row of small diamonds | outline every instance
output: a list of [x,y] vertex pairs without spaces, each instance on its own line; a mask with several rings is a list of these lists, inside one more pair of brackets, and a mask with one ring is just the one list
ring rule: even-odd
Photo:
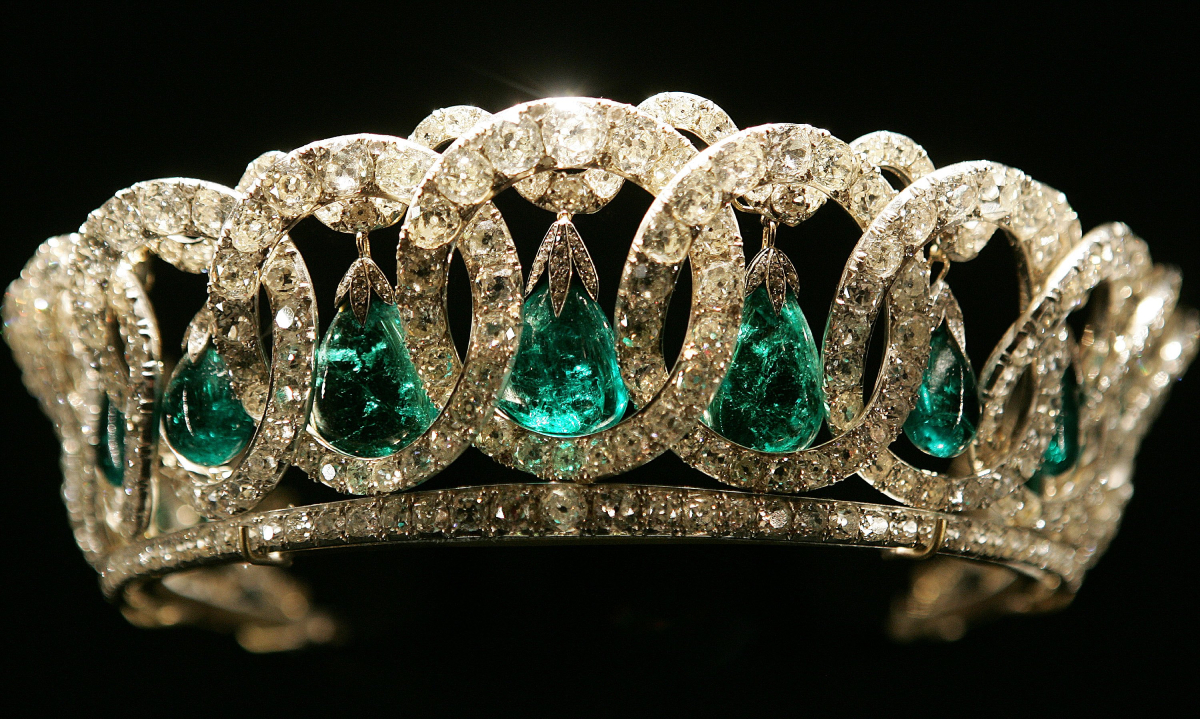
[[548,485],[508,485],[411,493],[277,510],[197,526],[170,535],[124,547],[110,555],[101,583],[110,597],[133,579],[202,565],[257,558],[267,561],[272,553],[369,543],[552,537],[669,537],[756,540],[878,547],[921,547],[927,545],[939,520],[947,522],[943,553],[1020,563],[1055,573],[1071,583],[1077,574],[1072,549],[1024,530],[919,510],[847,502],[645,486],[552,484]]

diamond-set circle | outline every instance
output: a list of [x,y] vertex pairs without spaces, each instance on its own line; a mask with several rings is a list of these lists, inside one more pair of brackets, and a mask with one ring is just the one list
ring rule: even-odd
[[[924,366],[929,328],[922,301],[928,281],[927,270],[913,263],[897,283],[907,291],[891,293],[895,308],[914,308],[921,317],[910,332],[899,331],[900,315],[894,312],[885,363],[873,401],[855,426],[846,428],[829,441],[808,449],[784,453],[762,452],[732,442],[702,423],[673,448],[689,464],[723,482],[752,489],[794,492],[818,488],[838,481],[861,470],[879,450],[891,442],[899,430],[921,372],[899,372],[900,365]],[[695,172],[707,166],[707,186],[715,186],[717,177],[743,174],[754,180],[739,187],[745,194],[764,188],[785,186],[800,194],[811,188],[834,198],[864,229],[874,217],[856,213],[856,192],[870,191],[889,198],[895,194],[872,165],[827,133],[802,125],[769,125],[743,131],[710,147],[688,166]],[[863,293],[878,300],[889,293],[883,275],[895,276],[903,253],[886,272],[880,273],[875,295]],[[866,318],[856,317],[843,323],[842,330],[871,326]],[[861,383],[846,382],[846,392],[862,392]],[[829,334],[826,339],[826,375],[829,379]],[[819,146],[823,157],[834,159],[818,163],[814,158]],[[726,191],[721,199],[731,204],[736,196]],[[745,157],[747,169],[736,169],[740,159]],[[867,340],[866,330],[853,335]],[[882,244],[877,238],[867,246]],[[857,180],[847,188],[849,177]]]

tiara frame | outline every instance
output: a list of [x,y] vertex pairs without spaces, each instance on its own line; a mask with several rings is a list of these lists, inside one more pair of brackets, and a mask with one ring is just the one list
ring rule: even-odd
[[[114,195],[74,233],[45,241],[4,298],[5,336],[62,442],[63,496],[77,542],[108,594],[138,618],[151,601],[198,601],[184,585],[214,580],[222,564],[246,563],[241,589],[253,593],[291,553],[364,544],[525,542],[718,541],[867,546],[918,559],[937,554],[1001,564],[1034,579],[1040,596],[1070,597],[1112,539],[1132,491],[1133,454],[1171,387],[1198,351],[1200,313],[1178,306],[1179,273],[1152,263],[1146,244],[1118,222],[1084,232],[1063,195],[998,162],[966,162],[936,170],[919,144],[893,133],[871,133],[847,145],[808,125],[775,124],[741,130],[712,102],[682,93],[663,93],[635,107],[605,100],[566,98],[534,101],[494,115],[465,105],[433,113],[408,140],[377,135],[344,136],[258,157],[234,189],[177,177],[137,184]],[[513,423],[492,408],[519,341],[522,277],[513,241],[491,197],[538,175],[578,180],[587,171],[606,172],[641,185],[656,196],[630,247],[614,312],[620,370],[641,409],[614,429],[582,439],[505,431]],[[697,421],[731,357],[741,309],[745,265],[732,206],[799,223],[827,198],[835,199],[865,228],[843,271],[824,338],[825,382],[835,440],[809,451],[756,458],[745,448],[717,451]],[[407,207],[397,250],[397,284],[410,351],[440,415],[420,439],[386,460],[365,460],[336,452],[306,427],[318,324],[314,291],[302,255],[286,234],[295,223],[331,203],[377,200]],[[998,229],[1005,231],[1017,254],[1020,312],[981,371],[982,419],[966,477],[915,469],[888,450],[908,412],[932,329],[953,304],[947,287],[931,280],[927,251],[951,262],[971,261]],[[210,271],[209,300],[186,335],[191,341],[212,312],[211,340],[230,366],[234,389],[260,425],[240,457],[212,471],[193,471],[155,433],[155,399],[164,374],[157,324],[148,296],[148,259],[155,255],[186,272]],[[408,491],[443,468],[471,443],[547,482]],[[1080,456],[1071,470],[1029,488],[1058,412],[1066,370],[1080,378]],[[592,482],[630,469],[669,449],[741,492]],[[472,277],[472,331],[465,361],[457,355],[446,324],[446,270],[457,251]],[[274,508],[265,500],[289,462],[345,495],[372,495],[301,507]],[[660,341],[668,303],[685,258],[694,272],[692,309],[683,350],[669,374]],[[120,487],[102,478],[98,454],[105,398],[121,408],[126,431]],[[835,483],[856,472],[900,504],[891,506],[791,495]],[[863,357],[872,321],[886,308],[888,353],[871,399],[863,403]],[[1033,398],[1015,419],[1006,399],[1024,375],[1033,378]],[[911,621],[933,627],[939,611],[914,598],[904,605]],[[270,311],[273,347],[269,363],[257,343],[258,314]],[[1094,311],[1078,337],[1071,337],[1065,319],[1088,303]],[[247,626],[294,629],[301,620],[247,616]],[[777,202],[806,183],[815,190],[784,212]],[[880,174],[886,169],[909,184],[895,192]],[[708,147],[698,153],[679,131],[696,134]],[[533,152],[504,153],[529,141]]]

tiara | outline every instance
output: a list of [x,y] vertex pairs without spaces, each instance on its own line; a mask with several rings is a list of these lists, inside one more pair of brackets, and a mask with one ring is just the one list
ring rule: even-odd
[[[1011,167],[981,160],[936,168],[921,145],[895,132],[874,132],[847,143],[806,124],[771,124],[740,130],[714,102],[687,93],[662,93],[634,106],[589,97],[541,99],[492,114],[468,105],[436,110],[407,139],[363,133],[258,156],[234,188],[180,177],[143,182],[118,192],[71,234],[46,240],[4,296],[5,338],[61,441],[62,493],[76,541],[108,596],[139,626],[195,623],[231,630],[251,650],[289,649],[333,638],[337,625],[284,568],[296,553],[335,547],[420,543],[722,541],[862,546],[918,560],[911,591],[895,605],[890,627],[897,637],[958,636],[967,622],[998,613],[1046,610],[1068,602],[1118,530],[1139,442],[1197,350],[1200,315],[1177,305],[1180,273],[1152,262],[1145,243],[1120,223],[1084,231],[1064,195]],[[977,373],[966,355],[966,329],[947,269],[973,260],[997,233],[1006,236],[1016,259],[1021,311]],[[862,232],[846,260],[822,337],[815,338],[794,294],[803,274],[775,241],[778,228],[802,223],[828,202],[840,206]],[[602,210],[629,182],[654,196],[629,248],[610,317],[597,304],[600,279],[573,217]],[[309,216],[355,243],[357,255],[335,289],[336,314],[322,333],[307,262],[288,233]],[[207,299],[196,298],[177,361],[164,353],[149,293],[155,258],[208,279]],[[508,188],[555,216],[526,275],[495,196]],[[419,489],[472,445],[531,481]],[[714,481],[708,488],[621,483],[621,475],[669,451]],[[470,337],[460,357],[447,321],[449,267],[459,260],[470,282]],[[687,333],[674,363],[662,350],[668,304],[683,271],[691,273]],[[289,466],[350,499],[292,506],[280,492]],[[885,505],[806,495],[856,475],[892,500]],[[394,285],[371,253],[370,232],[399,224]],[[762,224],[762,249],[746,262],[738,213]],[[883,358],[873,377],[866,361],[872,334],[883,337]],[[901,458],[899,439],[943,465]]]

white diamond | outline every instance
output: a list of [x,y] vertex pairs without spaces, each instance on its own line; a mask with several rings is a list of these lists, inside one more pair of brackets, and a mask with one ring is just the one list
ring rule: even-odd
[[376,183],[382,191],[407,204],[411,201],[411,196],[435,160],[432,154],[423,153],[410,147],[397,147],[389,145],[384,148],[377,161],[376,170]]
[[356,193],[371,180],[373,160],[367,147],[359,142],[351,142],[340,148],[332,151],[324,169],[324,184],[327,191],[337,195],[347,195]]
[[197,231],[207,237],[218,237],[223,226],[234,203],[233,197],[205,187],[198,187],[192,200],[192,220]]
[[825,196],[820,191],[806,185],[790,185],[778,184],[772,186],[771,206],[775,213],[781,221],[793,226],[805,220],[821,207],[825,200]]
[[693,171],[679,182],[673,194],[672,211],[681,221],[693,225],[700,225],[708,222],[721,207],[722,197],[711,175],[705,171]]
[[807,130],[796,127],[787,127],[778,132],[775,139],[770,168],[772,178],[781,181],[799,181],[809,172],[812,158],[812,142]]
[[264,181],[264,188],[269,181],[269,190],[273,203],[282,211],[293,216],[301,214],[308,210],[309,206],[319,198],[320,190],[314,183],[310,169],[295,157],[290,157],[276,164],[268,173],[268,179]]
[[900,235],[908,245],[916,245],[922,243],[932,230],[938,218],[935,209],[922,197],[913,196],[914,198],[905,203],[898,212]]
[[889,523],[886,517],[873,513],[867,513],[862,516],[861,521],[862,537],[868,541],[878,541],[886,537],[889,527]]
[[979,193],[975,187],[964,183],[949,189],[944,195],[939,198],[944,222],[953,222],[966,216],[977,204]]
[[579,493],[574,489],[567,487],[556,487],[550,491],[542,503],[545,518],[559,531],[570,531],[576,528],[583,518],[582,504]]
[[455,206],[440,196],[433,195],[425,197],[417,204],[409,209],[409,218],[406,222],[411,239],[419,247],[426,249],[433,249],[446,244],[452,240],[461,223],[460,214]]
[[610,199],[618,193],[624,181],[620,176],[597,169],[588,169],[582,175],[584,183],[589,187],[602,199]]
[[234,247],[243,252],[257,251],[271,243],[282,229],[282,222],[278,211],[271,205],[252,199],[247,199],[232,220],[230,234]]
[[548,190],[554,174],[550,172],[541,172],[518,182],[514,185],[523,197],[534,201],[544,196]]
[[648,118],[630,113],[621,113],[619,120],[612,130],[609,142],[609,153],[618,168],[632,175],[642,175],[652,164],[660,152],[662,143],[657,125]]
[[558,100],[549,106],[542,117],[542,137],[547,154],[555,159],[559,167],[566,168],[581,166],[593,160],[606,141],[605,130],[602,116],[593,108],[574,100]]
[[183,234],[187,225],[187,200],[175,185],[154,184],[147,187],[143,187],[139,193],[139,203],[141,210],[141,215],[147,229],[151,232],[162,236]]
[[891,238],[868,235],[862,247],[862,256],[866,265],[881,276],[889,276],[896,271],[903,259],[903,246]]
[[472,205],[487,199],[491,192],[493,184],[493,172],[491,164],[479,153],[468,148],[459,148],[448,151],[443,157],[441,166],[437,174],[437,182],[444,195],[453,201],[463,205]]
[[762,147],[756,142],[745,141],[725,146],[717,151],[712,161],[712,173],[719,188],[725,192],[735,195],[741,195],[751,190],[761,178],[764,170],[764,159]]
[[661,155],[651,175],[646,178],[648,185],[647,189],[654,193],[659,192],[697,153],[691,145],[684,144],[667,151]]
[[643,250],[653,260],[663,263],[670,263],[681,262],[687,255],[692,239],[692,229],[687,224],[683,224],[665,215],[659,215],[654,223],[647,231],[643,240]]
[[851,184],[856,166],[855,156],[848,146],[831,137],[823,137],[814,144],[812,155],[813,183],[820,188],[830,193],[840,192]]
[[541,159],[544,152],[540,135],[536,124],[527,115],[521,115],[516,122],[500,121],[490,132],[484,143],[484,151],[495,169],[511,177],[525,172],[533,168]]
[[136,209],[131,202],[133,198],[120,195],[109,200],[101,209],[100,230],[103,240],[119,250],[127,252],[142,246],[147,241],[142,231],[141,220]]

